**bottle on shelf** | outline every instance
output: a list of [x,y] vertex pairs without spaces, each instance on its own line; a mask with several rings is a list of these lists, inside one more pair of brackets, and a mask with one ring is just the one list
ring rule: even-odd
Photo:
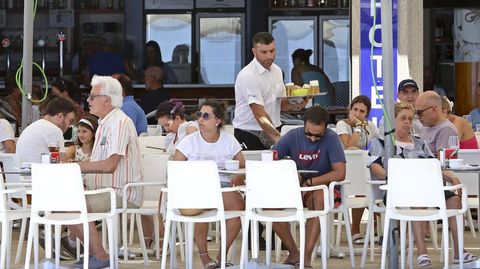
[[113,0],[107,0],[107,8],[109,9],[113,9],[114,5]]
[[124,7],[124,3],[125,5],[124,0],[119,0],[119,9],[123,9]]
[[344,8],[349,8],[349,0],[341,0],[341,7]]
[[303,8],[307,7],[306,6],[306,0],[298,0],[298,7]]
[[295,0],[290,0],[290,7],[297,7],[297,1]]
[[314,7],[314,0],[307,0],[307,7]]
[[282,7],[287,8],[289,3],[288,4],[289,0],[283,0],[283,2]]
[[317,6],[320,7],[326,7],[326,0],[318,0]]
[[434,32],[435,36],[435,40],[439,41],[439,40],[443,39],[444,35],[444,24],[443,19],[437,17],[435,25],[435,30]]

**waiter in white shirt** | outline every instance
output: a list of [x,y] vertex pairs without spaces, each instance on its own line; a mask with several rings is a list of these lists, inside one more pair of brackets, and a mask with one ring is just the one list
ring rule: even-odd
[[240,71],[236,79],[235,86],[235,99],[236,103],[235,114],[233,121],[235,137],[245,149],[252,150],[258,150],[270,148],[274,143],[280,139],[279,127],[281,126],[280,115],[281,111],[294,111],[303,109],[308,102],[308,99],[304,99],[301,103],[293,104],[286,99],[278,98],[286,95],[282,71],[279,66],[273,63],[275,58],[275,42],[273,36],[267,32],[260,32],[254,35],[252,42],[253,46],[252,51],[254,55],[254,59]]

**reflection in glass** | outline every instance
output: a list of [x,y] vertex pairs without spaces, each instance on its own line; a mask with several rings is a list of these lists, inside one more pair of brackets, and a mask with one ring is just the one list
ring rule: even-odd
[[323,34],[322,49],[323,69],[332,82],[339,81],[349,81],[350,75],[349,64],[350,58],[350,41],[349,39],[350,23],[348,19],[324,19],[322,23]]
[[146,41],[154,40],[160,45],[163,61],[169,64],[177,76],[178,83],[192,83],[191,74],[191,56],[191,30],[192,24],[191,19],[191,14],[147,14]]
[[276,41],[276,54],[275,63],[284,71],[284,82],[291,82],[291,71],[293,67],[291,56],[294,51],[299,48],[310,49],[314,52],[310,61],[313,65],[317,63],[316,57],[317,53],[315,48],[316,46],[315,39],[316,41],[316,18],[308,18],[302,17],[302,19],[280,18],[272,18],[270,26],[272,35],[273,35]]
[[199,31],[200,41],[199,45],[200,63],[200,73],[199,82],[206,84],[233,84],[237,75],[241,68],[242,62],[242,31],[243,19],[241,16],[233,17],[200,17],[199,22]]

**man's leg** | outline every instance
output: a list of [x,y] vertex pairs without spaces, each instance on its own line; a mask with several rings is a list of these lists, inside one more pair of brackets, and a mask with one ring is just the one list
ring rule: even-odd
[[[306,223],[306,228],[305,251],[305,256],[304,260],[305,266],[310,266],[311,256],[313,252],[318,238],[320,233],[320,224],[318,218],[309,218]],[[324,196],[322,190],[316,190],[310,195],[305,202],[309,210],[322,210],[324,207]]]
[[[102,240],[100,235],[95,226],[95,222],[90,222],[89,225],[89,249],[90,255],[95,256],[97,259],[102,260],[107,260],[110,258],[109,257],[102,245]],[[69,226],[70,231],[74,236],[78,238],[83,242],[83,226],[81,225],[72,225],[74,226]]]
[[[452,246],[454,250],[454,258],[459,258],[458,240],[457,231],[458,228],[456,222],[456,217],[450,217],[448,221],[449,221],[449,226],[452,233],[453,243],[454,245]],[[446,205],[447,209],[461,209],[461,198],[456,195],[451,197],[446,200]]]
[[273,231],[277,234],[282,241],[282,245],[283,243],[287,248],[288,252],[288,256],[286,260],[283,262],[286,264],[294,264],[298,262],[300,254],[290,231],[290,224],[287,222],[275,222],[272,226]]

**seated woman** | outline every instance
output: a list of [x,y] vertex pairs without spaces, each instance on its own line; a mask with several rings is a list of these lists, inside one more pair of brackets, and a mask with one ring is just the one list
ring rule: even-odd
[[[379,131],[375,124],[368,120],[367,118],[371,109],[371,102],[367,96],[360,95],[356,97],[351,101],[348,118],[337,122],[336,131],[340,138],[344,149],[362,149],[366,150],[374,137],[378,136]],[[352,210],[352,223],[351,230],[353,242],[357,244],[363,244],[363,237],[360,232],[360,222],[365,208],[357,208]]]
[[80,119],[78,123],[77,130],[78,139],[76,145],[70,147],[66,149],[66,153],[67,159],[74,162],[89,161],[92,152],[95,139],[95,134],[98,127],[98,119],[94,116],[89,114],[84,116]]
[[[396,103],[394,111],[395,117],[395,130],[394,135],[396,143],[395,148],[395,155],[401,158],[435,158],[424,140],[411,134],[412,123],[415,111],[412,105],[405,103]],[[386,174],[384,167],[385,153],[384,144],[384,140],[376,137],[372,142],[369,153],[371,164],[370,168],[373,180],[385,180]],[[412,222],[414,236],[417,247],[417,262],[419,267],[431,266],[432,262],[428,255],[426,245],[424,240],[425,236],[424,222]],[[461,200],[460,196],[450,191],[445,191],[446,207],[449,209],[461,209]],[[458,248],[457,227],[455,217],[449,218],[449,226],[452,233],[454,253],[454,264],[458,259]],[[443,171],[443,179],[453,185],[460,184],[460,179],[448,171]],[[464,262],[470,262],[477,259],[477,257],[468,252],[464,252]]]
[[[199,131],[185,137],[177,146],[173,159],[177,161],[198,160],[215,160],[219,168],[223,168],[226,160],[234,159],[240,161],[240,167],[244,167],[245,162],[240,145],[233,135],[221,130],[224,124],[225,112],[223,107],[217,103],[206,101],[200,108],[198,115],[198,119]],[[208,255],[207,242],[208,223],[197,223],[195,226],[195,232],[194,236],[199,252],[200,258],[205,268],[217,268],[219,264]],[[237,192],[224,192],[223,195],[224,206],[225,210],[244,210],[244,201],[242,196]],[[227,236],[226,243],[227,251],[240,231],[241,225],[240,218],[232,219],[226,221],[227,230],[226,232]],[[237,185],[243,185],[244,182],[242,177],[230,177],[227,175],[220,175],[221,187],[229,187]]]
[[479,149],[475,134],[469,122],[463,118],[452,114],[453,102],[450,102],[448,98],[445,95],[442,99],[442,111],[446,117],[450,122],[454,124],[457,130],[460,143],[460,149]]
[[162,102],[158,107],[155,116],[159,123],[167,133],[165,140],[165,146],[166,152],[174,153],[177,145],[184,137],[198,130],[198,123],[195,121],[186,121],[184,111],[185,113],[185,109],[183,103],[171,100]]

